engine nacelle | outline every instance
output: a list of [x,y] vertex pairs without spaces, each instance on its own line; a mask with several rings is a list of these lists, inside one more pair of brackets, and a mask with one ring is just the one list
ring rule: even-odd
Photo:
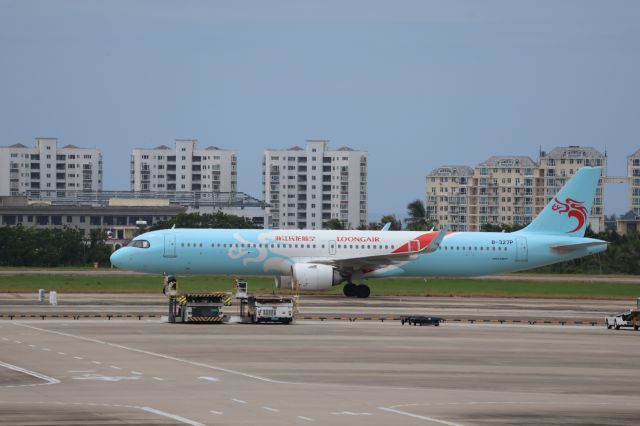
[[332,266],[309,263],[295,263],[292,267],[293,282],[297,284],[298,288],[302,290],[327,290],[341,282],[342,278],[338,271],[335,270]]
[[293,280],[291,276],[276,276],[274,277],[275,283],[275,287],[281,289],[293,289]]

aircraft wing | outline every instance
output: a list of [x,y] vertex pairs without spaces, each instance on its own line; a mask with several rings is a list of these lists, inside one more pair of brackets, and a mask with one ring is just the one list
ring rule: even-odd
[[315,259],[309,260],[309,263],[323,264],[333,266],[340,271],[348,273],[359,271],[368,271],[380,269],[391,266],[400,265],[416,259],[419,255],[436,251],[440,246],[450,226],[446,225],[431,242],[421,250],[413,252],[391,253],[379,255],[329,259],[330,258]]

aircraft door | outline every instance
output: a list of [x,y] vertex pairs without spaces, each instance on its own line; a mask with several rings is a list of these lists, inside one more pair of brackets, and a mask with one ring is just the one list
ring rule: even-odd
[[336,253],[336,241],[332,241],[334,240],[330,241],[329,242],[329,254],[331,255],[335,255]]
[[528,247],[526,237],[516,237],[515,242],[516,240],[516,261],[519,262],[527,262],[528,260]]
[[177,257],[176,256],[176,239],[174,234],[170,234],[172,235],[164,235],[164,257],[173,258]]

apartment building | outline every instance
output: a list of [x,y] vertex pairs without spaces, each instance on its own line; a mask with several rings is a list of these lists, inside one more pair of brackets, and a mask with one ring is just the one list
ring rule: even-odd
[[[427,175],[427,210],[430,219],[439,227],[449,223],[456,230],[479,231],[483,224],[516,224],[525,225],[531,222],[573,174],[583,166],[603,166],[603,176],[606,176],[606,155],[590,147],[569,146],[555,148],[549,152],[540,152],[539,163],[526,156],[493,156],[474,167],[472,177],[464,166],[443,166],[435,169]],[[591,213],[590,224],[593,230],[597,232],[604,228],[603,186],[602,179],[599,184]],[[465,192],[466,197],[453,197],[456,206],[449,204],[446,194]],[[638,170],[638,183],[640,183],[640,151],[637,158]],[[636,199],[640,209],[640,185]],[[464,174],[464,186],[459,185]],[[451,210],[465,213],[451,214]],[[633,160],[630,156],[629,162],[633,165]]]
[[59,148],[57,138],[39,137],[35,140],[35,146],[30,148],[20,143],[9,146],[0,147],[0,196],[38,195],[42,193],[54,195],[68,191],[102,191],[102,153],[96,149],[81,148],[70,144]]
[[131,190],[136,192],[177,191],[195,191],[202,192],[203,198],[214,193],[237,191],[237,151],[224,149],[213,146],[198,150],[196,139],[176,139],[174,149],[165,145],[161,145],[151,149],[137,148],[132,151],[131,160]]
[[469,229],[475,231],[480,230],[483,224],[528,224],[542,208],[536,201],[541,194],[536,191],[536,184],[537,164],[528,156],[492,156],[474,168],[473,188],[470,189],[469,206],[470,213],[469,220]]
[[469,221],[469,189],[472,185],[474,169],[468,166],[458,165],[446,165],[434,169],[427,175],[426,180],[427,196],[426,205],[427,217],[430,222],[441,224],[451,224],[451,231],[468,231]]
[[368,202],[367,197],[367,152],[344,147],[334,150],[329,149],[327,140],[307,140],[305,148],[295,146],[288,149],[265,151],[263,161],[263,194],[265,202],[270,205],[268,212],[269,222],[267,227],[279,229],[322,229],[329,219],[338,219],[344,224],[345,228],[352,229],[367,223]]
[[[586,166],[592,166],[603,167],[602,176],[607,176],[607,156],[592,147],[571,146],[565,147],[557,147],[548,152],[541,151],[540,155],[539,164],[540,175],[543,179],[544,195],[544,204],[546,205],[573,175],[580,168]],[[598,185],[592,208],[590,214],[589,221],[591,228],[595,233],[604,230],[604,190],[603,179],[601,178]]]
[[628,204],[634,215],[640,216],[640,149],[627,157],[627,170],[628,192]]

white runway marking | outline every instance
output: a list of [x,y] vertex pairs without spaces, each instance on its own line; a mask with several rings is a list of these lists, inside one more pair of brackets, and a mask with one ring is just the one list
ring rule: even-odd
[[66,353],[62,352],[56,352],[60,355],[66,355]]
[[[87,403],[76,402],[70,403],[57,402],[31,401],[26,402],[20,401],[12,401],[11,404],[26,404],[30,405],[35,404],[39,404],[48,405],[53,404],[61,406],[69,405],[80,406],[99,406],[125,408],[140,410],[175,420],[176,421],[193,426],[206,426],[203,424],[198,422],[175,414],[169,413],[150,407],[144,407],[133,405],[120,404],[92,403],[91,402]],[[0,401],[0,404],[7,404],[7,401]]]
[[8,338],[4,337],[2,337],[2,340],[6,341],[10,340]]
[[[11,364],[5,363],[0,361],[0,366],[16,371],[33,376],[42,380],[46,381],[48,383],[37,384],[42,385],[57,384],[61,382],[54,378],[44,375],[44,374],[25,369]],[[24,386],[26,385],[15,385],[6,387],[11,387]]]
[[266,406],[263,406],[262,408],[268,411],[275,412],[280,412],[280,410],[278,409]]
[[347,411],[344,411],[340,412],[333,412],[330,414],[335,415],[340,415],[359,416],[370,416],[373,414],[371,413],[365,412],[359,413]]
[[44,347],[41,349],[44,351],[51,351],[51,349]]
[[42,328],[22,323],[14,323],[12,325],[24,327],[39,331],[87,341],[134,352],[148,355],[191,365],[223,372],[269,383],[286,384],[300,384],[298,383],[277,380],[242,372],[193,361],[164,354],[144,350],[125,346],[95,339],[76,335]]
[[121,370],[121,368],[117,366],[111,365],[110,368],[117,370]]
[[432,422],[449,426],[463,426],[462,424],[450,422],[434,418],[433,417],[423,416],[411,413],[390,408],[382,407],[376,407],[380,410],[393,413],[402,415]]
[[83,357],[75,356],[72,358],[80,360],[85,359]]
[[297,416],[297,418],[303,420],[312,422],[315,420],[313,419],[308,417],[302,416]]
[[20,344],[23,342],[16,340],[15,343]]
[[182,417],[174,414],[168,413],[149,407],[141,407],[142,410],[145,411],[162,416],[175,420],[179,422],[193,426],[205,426],[204,424]]
[[137,371],[131,371],[131,374],[138,375],[142,375],[142,373]]
[[246,404],[247,402],[243,400],[237,399],[236,400],[235,398],[231,400],[234,401],[234,402],[242,404]]
[[224,412],[212,410],[210,410],[210,413],[218,415],[223,415],[224,413]]
[[101,362],[97,361],[94,360],[94,361],[91,362],[97,365],[103,364]]
[[98,374],[85,374],[81,376],[72,376],[72,379],[79,380],[96,380],[101,381],[116,382],[124,380],[137,380],[140,378],[137,376],[106,376]]
[[152,377],[154,380],[160,381],[164,381],[164,379],[159,377],[154,377],[156,376]]
[[205,376],[201,376],[197,378],[200,379],[214,382],[218,382],[219,380],[219,379],[215,377]]
[[34,348],[32,347],[36,347],[37,346],[33,344],[29,344],[28,346]]

